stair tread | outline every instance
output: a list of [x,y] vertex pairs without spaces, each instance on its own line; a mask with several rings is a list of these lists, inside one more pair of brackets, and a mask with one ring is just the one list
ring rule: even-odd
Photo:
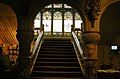
[[29,79],[81,79],[78,77],[74,78],[76,77],[71,78],[73,77],[68,78],[70,77],[32,77]]
[[60,62],[48,61],[50,62],[46,61],[48,62],[40,61],[36,63],[79,63],[77,62]]
[[72,44],[70,40],[66,40],[68,41],[57,39],[53,40],[51,38],[50,42],[49,40],[44,40],[44,43],[43,43],[39,53],[38,56],[38,57],[35,64],[33,68],[32,75],[31,73],[30,79],[81,79],[82,75],[82,74],[79,63],[77,59],[77,57],[75,53],[75,51]]
[[75,73],[73,74],[78,73],[82,73],[78,71],[72,71],[74,72],[70,71],[72,72],[68,71],[33,71],[33,73],[56,73],[54,74],[61,73],[66,73],[71,74]]
[[50,68],[81,68],[78,66],[34,66],[36,67],[40,68],[38,67]]
[[46,54],[41,53],[40,55],[43,55],[48,56],[46,55],[51,56],[74,56],[72,55],[77,56],[73,54],[66,54],[68,55],[64,54],[56,54],[58,53],[54,54],[50,54],[52,53]]
[[75,59],[76,61],[76,58],[37,58],[40,59],[59,59],[63,60],[68,59],[66,60],[71,59]]

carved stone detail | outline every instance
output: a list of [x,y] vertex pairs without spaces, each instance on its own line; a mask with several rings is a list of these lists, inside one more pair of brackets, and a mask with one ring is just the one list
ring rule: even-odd
[[98,45],[97,44],[100,40],[100,36],[98,32],[93,31],[90,31],[82,33],[82,38],[85,44],[86,44],[85,55],[86,59],[85,57],[85,76],[86,74],[85,79],[96,79],[96,70],[97,56],[97,52],[98,46],[97,48]]
[[85,75],[85,79],[96,79],[96,61],[98,60],[94,59],[89,60],[91,59],[85,59],[85,70],[86,74]]
[[96,16],[98,16],[100,11],[100,0],[86,0],[84,7],[84,11],[91,23],[92,29],[94,27],[94,23],[96,19]]
[[100,38],[100,37],[99,33],[95,33],[93,32],[91,33],[83,33],[82,36],[83,41],[87,44],[95,44],[99,42]]

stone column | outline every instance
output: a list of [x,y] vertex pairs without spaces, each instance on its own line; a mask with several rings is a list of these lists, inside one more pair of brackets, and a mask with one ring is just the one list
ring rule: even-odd
[[98,32],[86,32],[82,33],[82,38],[86,45],[85,60],[84,64],[85,63],[84,67],[85,65],[85,79],[97,79],[96,74],[97,76],[96,71],[97,57],[97,52],[98,48],[97,50],[98,46],[97,43],[99,42],[100,38],[100,36]]
[[29,30],[17,30],[17,39],[19,43],[19,51],[18,64],[18,73],[20,73],[26,68],[27,68],[30,63],[30,57],[29,59],[30,53],[31,42],[33,41],[33,36],[34,32]]

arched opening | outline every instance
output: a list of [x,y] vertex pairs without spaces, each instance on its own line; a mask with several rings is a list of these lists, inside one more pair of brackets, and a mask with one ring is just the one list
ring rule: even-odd
[[13,10],[8,6],[4,4],[0,3],[0,46],[2,47],[3,51],[2,53],[4,65],[6,68],[10,68],[12,64],[13,65],[14,65],[16,61],[18,54],[18,42],[16,38],[17,23],[16,15],[15,14]]
[[43,24],[44,26],[44,36],[60,36],[64,37],[64,36],[66,37],[71,36],[71,30],[72,32],[71,28],[73,27],[75,31],[77,27],[77,32],[79,28],[80,31],[81,29],[81,23],[83,23],[83,22],[78,12],[76,11],[78,10],[76,10],[70,6],[69,6],[66,4],[51,4],[47,6],[40,11],[37,15],[34,21],[34,28],[40,28]]
[[103,13],[101,17],[100,24],[100,29],[101,39],[99,43],[98,57],[100,66],[106,65],[109,66],[114,69],[120,69],[120,63],[116,63],[119,62],[120,59],[119,55],[120,57],[119,50],[118,52],[114,52],[110,50],[110,46],[112,45],[116,45],[120,46],[120,38],[119,40],[120,34],[120,29],[119,31],[120,27],[119,28],[120,24],[120,15],[119,17],[120,11],[120,2],[117,2],[113,3],[107,6]]

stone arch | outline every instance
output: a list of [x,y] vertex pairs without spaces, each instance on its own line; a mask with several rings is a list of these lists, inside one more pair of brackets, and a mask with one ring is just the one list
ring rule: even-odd
[[[117,1],[117,0],[108,4],[105,8],[103,9],[102,14],[100,15],[100,18],[99,18],[100,20],[99,20],[99,28],[100,28],[100,32],[101,32],[101,28],[102,28],[102,32],[104,31],[106,33],[107,32],[107,35],[112,36],[110,33],[110,32],[112,32],[112,31],[116,31],[113,33],[112,34],[116,34],[114,36],[119,34],[119,30],[118,31],[119,27],[113,26],[112,24],[119,24],[118,21],[117,21],[118,19],[115,19],[115,18],[117,18],[117,15],[118,17],[120,16],[118,15],[119,13],[118,13],[119,11],[118,10],[119,10],[119,8],[117,8],[116,6],[119,6],[120,5],[120,1]],[[100,25],[103,24],[103,22],[105,21],[106,17],[105,17],[105,14],[107,13],[107,15],[110,15],[108,16],[109,17],[109,22],[111,23],[111,25],[110,25],[111,27],[109,27],[109,25],[105,26],[105,28],[103,27],[103,25]],[[112,43],[112,40],[110,40],[110,38],[109,38],[109,42],[106,41],[107,44],[111,44]],[[116,8],[116,9],[114,9],[115,12],[113,12],[111,13],[110,9],[112,9],[112,8]],[[109,28],[112,28],[112,30],[110,30],[107,32],[107,30],[105,31],[105,29],[107,29],[109,27]],[[114,37],[111,37],[111,39],[113,39],[114,38],[114,41],[115,41],[115,38]],[[103,38],[103,35],[105,34],[101,33],[102,38]],[[114,19],[115,23],[113,21],[110,21]],[[104,39],[108,39],[107,37],[105,38]],[[111,15],[114,15],[114,16],[111,16]],[[118,12],[116,12],[117,10]],[[100,39],[103,40],[103,39]],[[110,12],[108,13],[108,12]],[[100,23],[102,23],[100,24]],[[113,11],[113,10],[112,10]],[[104,17],[104,18],[103,18]],[[103,21],[104,20],[104,21]],[[111,22],[112,22],[112,23]],[[107,23],[106,23],[107,24]],[[105,41],[105,40],[104,40]],[[110,42],[111,41],[111,42]]]
[[[11,40],[9,39],[6,39],[9,41],[10,40],[10,42],[8,42],[12,44],[12,42],[15,44],[18,44],[18,42],[16,38],[15,39],[16,35],[17,25],[18,25],[17,21],[17,17],[15,12],[13,8],[9,5],[5,3],[0,3],[1,10],[0,8],[1,12],[1,19],[6,21],[2,23],[3,29],[0,29],[4,31],[4,29],[8,29],[8,32],[7,32],[9,36],[10,36],[11,33],[12,37],[13,35],[14,39],[10,37],[8,37],[9,38],[11,38]],[[10,35],[9,32],[9,31],[10,29]],[[2,35],[4,35],[3,33]],[[13,39],[14,41],[12,41]],[[2,19],[3,18],[5,19]],[[13,23],[13,21],[14,21],[14,22]],[[6,35],[5,34],[5,36],[6,36]],[[3,37],[3,39],[4,39],[4,38]]]
[[120,0],[113,0],[115,1],[111,0],[113,1],[109,0],[106,0],[106,3],[103,5],[101,5],[101,10],[98,17],[97,18],[95,25],[97,25],[97,30],[100,31],[100,20],[102,16],[103,12],[104,13],[108,6],[112,5],[113,3],[120,2]]

